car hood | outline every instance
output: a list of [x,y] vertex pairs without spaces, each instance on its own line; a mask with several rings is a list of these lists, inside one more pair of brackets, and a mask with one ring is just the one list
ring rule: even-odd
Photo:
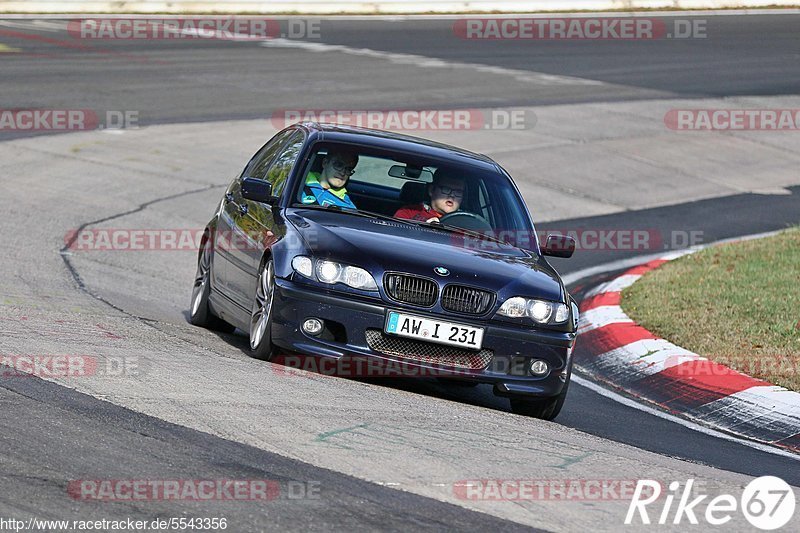
[[[325,258],[367,268],[379,281],[385,271],[405,272],[439,280],[442,283],[460,283],[492,290],[505,298],[516,295],[563,301],[563,289],[558,275],[547,262],[535,253],[508,245],[496,243],[428,227],[316,209],[293,209],[286,217],[301,235],[312,255],[317,258]],[[443,267],[449,270],[449,275],[442,277],[433,272],[435,267]]]

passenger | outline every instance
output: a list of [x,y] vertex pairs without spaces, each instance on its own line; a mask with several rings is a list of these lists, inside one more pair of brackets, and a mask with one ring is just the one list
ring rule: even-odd
[[352,209],[357,208],[350,198],[345,187],[350,177],[355,171],[355,167],[358,162],[358,155],[352,152],[333,149],[322,159],[322,172],[309,172],[306,181],[301,200],[302,204],[317,204],[323,206],[335,206]]
[[447,173],[442,169],[437,169],[434,174],[432,182],[427,189],[430,203],[423,202],[419,204],[401,207],[394,215],[395,217],[429,222],[434,222],[445,215],[459,211],[464,193],[464,179]]

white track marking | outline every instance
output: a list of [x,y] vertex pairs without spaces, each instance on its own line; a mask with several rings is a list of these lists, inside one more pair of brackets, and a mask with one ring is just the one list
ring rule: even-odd
[[620,371],[627,369],[635,372],[635,379],[640,379],[688,361],[705,360],[705,358],[678,346],[663,339],[642,339],[604,353],[596,357],[592,366],[605,366]]
[[632,285],[641,278],[641,274],[627,274],[618,277],[611,281],[600,285],[597,287],[586,293],[585,299],[586,298],[605,293],[617,292],[621,292]]
[[[16,20],[0,20],[0,27],[4,27],[27,30],[48,32],[53,33],[66,31],[67,27],[67,21],[50,21],[35,19],[20,19]],[[0,15],[0,17],[5,17],[5,15]]]
[[689,255],[696,252],[700,250],[700,248],[695,249],[691,249],[679,250],[671,252],[664,254],[660,259],[667,261],[671,261],[677,259],[686,255]]
[[601,306],[582,312],[579,318],[579,324],[578,333],[583,334],[594,329],[599,328],[614,323],[631,323],[634,321],[625,314],[620,306],[616,305],[612,306]]
[[800,423],[800,394],[775,385],[765,386],[754,386],[719,399],[692,410],[689,415],[713,422],[736,432],[745,434],[754,433],[765,427],[770,429],[771,440],[778,441],[797,435],[797,428]]
[[794,454],[769,445],[763,444],[727,434],[689,421],[661,411],[625,397],[607,389],[589,380],[573,374],[571,380],[584,387],[603,396],[626,406],[666,420],[698,432],[714,437],[734,442],[764,452],[795,460],[800,461],[800,455]]
[[420,55],[388,52],[366,48],[358,48],[342,45],[277,38],[260,42],[261,47],[274,48],[296,49],[319,53],[335,52],[354,56],[385,60],[395,64],[415,66],[425,68],[459,69],[513,78],[518,81],[535,85],[552,85],[594,86],[609,85],[603,82],[575,77],[547,74],[524,70],[513,69],[478,63],[453,62],[442,59]]

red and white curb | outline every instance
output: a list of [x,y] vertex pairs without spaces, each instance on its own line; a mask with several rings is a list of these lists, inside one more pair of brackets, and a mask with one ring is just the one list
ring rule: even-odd
[[689,250],[669,254],[629,269],[614,279],[598,286],[586,293],[580,307],[581,313],[575,363],[582,371],[601,381],[695,421],[737,435],[800,452],[800,394],[741,373],[657,337],[627,316],[620,306],[621,293],[643,275],[668,261],[696,250]]

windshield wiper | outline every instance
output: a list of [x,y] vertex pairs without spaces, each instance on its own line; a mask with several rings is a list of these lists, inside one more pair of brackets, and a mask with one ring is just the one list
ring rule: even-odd
[[375,212],[363,210],[345,208],[335,205],[322,206],[317,204],[307,204],[309,205],[293,206],[294,207],[307,208],[330,211],[358,216],[366,218],[376,218],[389,221],[404,223],[412,225],[418,225],[415,221],[399,218]]
[[501,244],[514,247],[514,245],[505,241],[499,239],[495,237],[480,232],[446,224],[443,224],[439,222],[422,222],[419,224],[428,227],[438,229],[452,233],[456,233],[479,238]]
[[359,214],[380,219],[388,221],[404,223],[413,225],[414,221],[406,219],[399,218],[384,214],[370,211],[363,210],[359,210],[355,213]]

